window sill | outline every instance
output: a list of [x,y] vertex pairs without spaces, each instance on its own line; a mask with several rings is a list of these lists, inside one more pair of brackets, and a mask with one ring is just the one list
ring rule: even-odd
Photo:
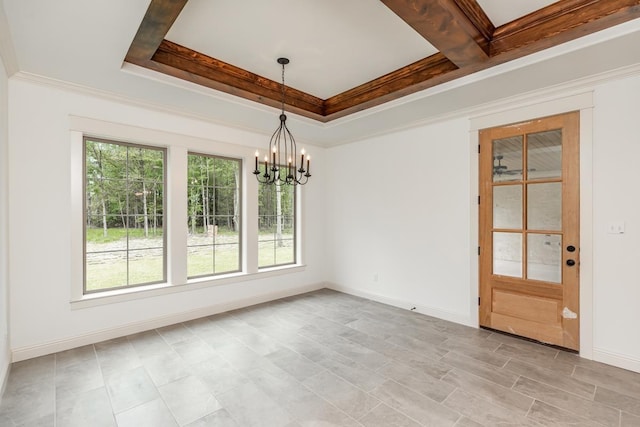
[[174,285],[168,283],[164,283],[119,290],[101,292],[94,294],[84,295],[79,299],[70,301],[72,310],[94,307],[147,298],[181,292],[190,291],[212,287],[232,284],[247,281],[255,280],[292,273],[302,272],[306,269],[306,265],[302,264],[297,264],[265,269],[252,273],[236,273],[211,277],[193,279],[189,279],[187,283]]

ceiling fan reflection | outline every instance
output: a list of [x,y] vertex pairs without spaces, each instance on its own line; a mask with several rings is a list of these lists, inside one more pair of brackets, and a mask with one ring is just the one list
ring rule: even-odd
[[[493,157],[493,176],[500,175],[522,175],[523,169],[509,169],[508,166],[501,163],[504,157],[503,155],[497,155]],[[532,172],[537,169],[530,168],[526,171]]]

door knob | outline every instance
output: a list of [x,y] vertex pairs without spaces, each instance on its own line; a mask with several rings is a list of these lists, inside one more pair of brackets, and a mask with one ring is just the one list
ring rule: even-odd
[[574,266],[576,262],[572,259],[568,259],[566,262],[567,266]]
[[566,250],[569,252],[574,252],[576,250],[575,246],[571,245],[567,246]]

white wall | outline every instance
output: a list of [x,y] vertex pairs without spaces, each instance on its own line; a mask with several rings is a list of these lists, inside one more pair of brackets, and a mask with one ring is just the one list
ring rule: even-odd
[[341,172],[327,177],[328,199],[328,255],[331,265],[329,281],[334,287],[378,299],[396,305],[468,324],[474,324],[469,315],[470,256],[476,251],[471,246],[470,232],[471,216],[470,205],[477,195],[476,189],[471,189],[471,162],[476,160],[470,141],[468,119],[458,119],[329,149],[328,169]]
[[[477,159],[469,133],[469,116],[378,137],[328,150],[328,160],[331,170],[343,171],[349,185],[340,184],[336,178],[328,181],[328,243],[329,280],[333,287],[409,309],[415,307],[422,312],[462,323],[477,324],[477,307],[471,300],[477,289],[475,238],[469,233],[477,233]],[[584,215],[582,227],[593,232],[593,258],[584,256],[581,267],[584,273],[593,271],[593,307],[581,306],[585,327],[589,328],[593,318],[593,344],[583,354],[604,362],[640,372],[640,337],[634,329],[640,324],[640,193],[637,188],[640,178],[640,97],[640,75],[594,86],[593,166],[583,164],[583,171],[593,174],[593,206],[583,206],[584,212],[593,209],[593,220]],[[620,235],[606,234],[606,225],[613,221],[625,221],[626,233]],[[590,287],[591,277],[583,282]],[[476,116],[487,114],[477,110]]]
[[2,58],[0,56],[0,394],[6,377],[10,361],[10,355],[8,317],[8,289],[9,285],[8,264],[9,253],[8,222],[8,112],[8,99],[7,76]]
[[[71,218],[79,216],[73,209],[71,174],[81,166],[71,162],[74,146],[70,136],[70,115],[88,117],[102,121],[166,132],[209,139],[198,151],[205,151],[208,147],[214,155],[218,146],[232,144],[237,147],[238,156],[248,156],[248,168],[253,165],[253,147],[265,148],[269,137],[126,104],[53,86],[35,83],[19,77],[9,80],[10,105],[9,156],[10,172],[9,210],[12,242],[10,263],[11,347],[16,360],[144,328],[217,309],[233,307],[298,292],[323,285],[324,230],[314,225],[322,222],[324,188],[322,180],[312,181],[303,188],[303,232],[306,238],[305,251],[305,267],[291,273],[274,276],[257,274],[244,281],[93,307],[75,308],[70,304],[71,286],[79,281],[76,275],[78,258],[72,255],[72,236],[78,228]],[[314,157],[314,175],[322,176],[323,149],[307,147]]]
[[[72,262],[70,243],[71,219],[69,114],[90,117],[105,121],[204,138],[237,144],[240,151],[264,146],[264,136],[12,78],[9,84],[9,143],[8,156],[10,182],[8,205],[12,241],[9,265],[11,350],[22,355],[67,346],[111,332],[115,333],[214,306],[241,304],[248,298],[266,298],[330,281],[336,288],[473,326],[477,321],[477,307],[472,297],[477,289],[475,236],[477,219],[477,157],[468,117],[453,119],[329,149],[314,149],[316,180],[303,188],[305,196],[306,269],[300,272],[108,305],[72,310],[69,302]],[[590,309],[593,320],[593,358],[640,371],[640,339],[633,328],[640,323],[640,284],[636,261],[640,256],[640,201],[635,184],[640,182],[640,139],[640,75],[594,86],[593,166],[582,169],[593,172],[593,223],[581,225],[593,231],[593,262],[583,259],[582,270],[593,270],[594,307],[582,307],[583,314]],[[608,222],[626,221],[625,235],[606,234]],[[6,242],[1,242],[4,253],[0,260],[6,260]]]
[[[593,212],[594,220],[594,352],[604,360],[619,358],[628,358],[630,363],[635,362],[640,370],[640,334],[636,331],[640,321],[640,192],[638,188],[640,181],[640,77],[634,77],[604,84],[595,90],[594,131],[594,184],[593,188],[594,206]],[[626,230],[624,234],[607,234],[607,224],[616,221],[625,221]]]

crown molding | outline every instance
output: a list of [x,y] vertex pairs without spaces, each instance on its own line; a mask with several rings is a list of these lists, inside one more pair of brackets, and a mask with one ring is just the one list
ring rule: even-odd
[[[82,95],[86,95],[109,101],[125,104],[161,113],[169,114],[188,119],[196,120],[245,132],[257,134],[268,138],[272,133],[260,129],[232,122],[225,121],[217,119],[201,114],[189,112],[162,104],[140,99],[106,90],[91,87],[23,71],[19,71],[12,76],[10,80],[21,81],[46,87],[50,87]],[[324,147],[326,144],[306,138],[301,138],[300,142],[318,147]],[[208,95],[201,91],[196,93]],[[242,103],[243,106],[248,106]]]
[[405,125],[395,127],[363,136],[346,140],[327,146],[329,148],[358,142],[433,124],[450,120],[467,117],[471,120],[476,118],[501,112],[518,107],[524,107],[558,100],[583,94],[594,90],[596,86],[611,81],[632,77],[640,76],[640,64],[632,65],[563,83],[547,87],[541,90],[536,90],[490,102],[437,115],[424,119],[414,121]]
[[[423,126],[462,117],[473,117],[494,113],[517,105],[522,106],[561,98],[592,90],[596,86],[605,82],[640,75],[640,63],[628,66],[517,95],[490,102],[437,115],[380,131],[367,133],[357,137],[328,143],[306,139],[304,142],[314,146],[328,148],[361,141]],[[317,127],[321,133],[323,129],[334,128],[362,118],[442,93],[501,74],[584,47],[582,42],[580,46],[566,45],[552,54],[534,54],[532,58],[525,58],[447,83],[350,116],[327,123],[321,123],[295,115],[301,121]],[[214,119],[210,117],[123,95],[112,92],[25,72],[20,71],[11,76],[11,80],[23,81],[64,90],[165,113],[266,136],[271,134],[262,130],[230,122]],[[197,85],[149,72],[155,79],[193,92],[261,111],[270,111],[274,109],[211,90],[205,90]],[[618,31],[604,40],[626,34],[632,31]],[[127,70],[135,75],[137,71]]]

